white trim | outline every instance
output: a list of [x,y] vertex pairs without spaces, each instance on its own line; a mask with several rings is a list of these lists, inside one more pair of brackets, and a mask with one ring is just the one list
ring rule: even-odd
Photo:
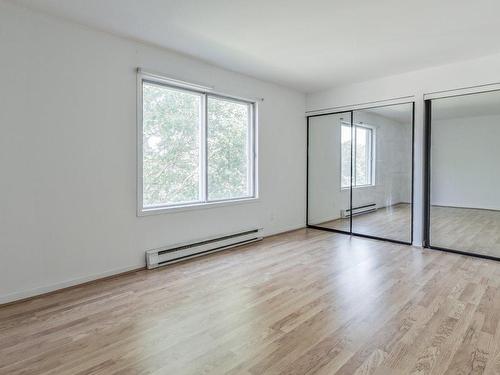
[[93,281],[127,272],[140,269],[145,267],[145,262],[132,266],[114,269],[104,272],[81,277],[68,280],[58,283],[51,284],[41,287],[29,289],[0,296],[0,305],[28,298],[33,297],[52,292],[62,289]]
[[[185,81],[177,81],[151,73],[147,73],[139,67],[137,73],[137,140],[137,156],[137,182],[136,213],[137,217],[155,214],[168,213],[229,205],[241,204],[250,201],[255,201],[259,199],[258,164],[257,152],[258,146],[258,116],[258,105],[256,101],[229,96],[217,93],[188,89]],[[201,96],[201,130],[200,169],[200,201],[154,207],[144,207],[143,194],[143,86],[144,82],[155,84]],[[248,166],[249,170],[248,179],[251,179],[249,186],[249,196],[211,201],[208,196],[208,168],[207,131],[208,123],[207,114],[209,97],[247,105],[249,109],[249,124],[250,128],[248,136],[249,145]],[[183,87],[173,85],[172,82],[183,82]]]
[[180,212],[186,211],[207,209],[214,208],[219,208],[229,206],[234,206],[251,203],[258,203],[261,199],[257,197],[248,197],[246,198],[242,198],[225,200],[204,202],[183,204],[177,205],[167,206],[163,206],[144,208],[138,213],[138,216],[145,216],[161,214]]
[[142,68],[138,67],[136,72],[143,77],[150,77],[153,81],[157,81],[162,83],[176,87],[181,87],[193,90],[200,90],[204,92],[211,91],[215,88],[203,85],[184,81],[172,78],[167,77],[160,73],[151,71],[147,71]]
[[137,69],[137,75],[140,75],[143,79],[152,81],[153,82],[157,82],[173,88],[182,88],[189,91],[196,91],[205,94],[209,94],[230,100],[243,101],[251,103],[261,102],[265,101],[263,97],[259,97],[251,98],[238,96],[215,90],[215,87],[191,82],[189,82],[178,79],[168,77],[164,74],[148,70],[138,67]]
[[[378,185],[374,184],[367,184],[369,185],[364,185],[354,186],[351,188],[355,189],[359,189],[374,188]],[[350,186],[346,187],[342,187],[341,190],[340,188],[341,192],[348,191],[350,190]]]
[[[351,130],[351,121],[346,121],[342,118],[340,118],[340,144],[339,151],[340,155],[339,160],[339,181],[340,191],[350,190],[352,185],[353,179],[351,173],[352,171],[349,172],[350,178],[350,182],[347,186],[343,186],[343,171],[342,138],[342,130],[344,126],[349,127],[349,130]],[[350,136],[351,150],[352,148],[352,131],[350,131]],[[349,116],[351,116],[351,113],[349,113]],[[352,156],[352,151],[351,153],[351,158]],[[351,162],[352,164],[352,159]]]
[[[351,189],[351,185],[353,189],[374,187],[376,186],[376,174],[375,176],[376,168],[376,130],[377,130],[376,126],[364,123],[358,122],[353,122],[354,133],[356,138],[356,128],[361,127],[367,129],[371,131],[369,156],[370,156],[370,184],[358,185],[352,184],[354,179],[355,182],[355,167],[351,179],[351,184],[346,186],[342,186],[342,147],[340,147],[340,191],[347,191]],[[340,123],[341,123],[340,130],[342,133],[342,126],[351,127],[351,123],[341,119]],[[354,144],[354,157],[356,153],[356,140],[351,140],[351,147],[352,149]],[[342,135],[339,137],[342,138]]]
[[[81,277],[57,283],[51,284],[41,287],[23,290],[23,291],[0,295],[0,305],[32,297],[40,296],[40,295],[52,292],[93,281],[131,271],[138,270],[142,268],[145,268],[146,264],[145,261],[143,263],[132,266],[109,270],[104,272]],[[263,233],[264,238],[295,230],[305,229],[305,223],[286,226],[268,233]]]
[[137,74],[137,96],[136,117],[137,121],[136,126],[136,167],[137,165],[136,190],[137,194],[136,201],[137,202],[136,213],[139,216],[142,211],[143,207],[143,78],[142,74]]
[[252,170],[253,183],[252,192],[254,199],[259,199],[260,195],[260,180],[259,157],[259,150],[258,152],[259,144],[259,137],[258,139],[259,129],[258,115],[259,111],[259,105],[256,101],[253,105],[252,118],[252,128],[251,132],[252,148],[252,166],[251,164]]
[[470,94],[482,93],[487,92],[496,91],[500,90],[500,83],[493,83],[491,84],[487,84],[467,87],[461,88],[444,90],[428,93],[424,93],[423,98],[425,100],[444,98],[459,96]]
[[316,115],[327,114],[331,112],[347,112],[356,110],[376,108],[394,105],[403,104],[407,104],[411,103],[415,101],[415,97],[416,96],[412,95],[393,98],[366,102],[362,103],[345,105],[340,106],[314,110],[310,110],[305,112],[307,116]]
[[200,174],[199,199],[205,203],[208,199],[208,141],[207,137],[208,133],[208,99],[206,94],[204,94],[201,102],[200,113],[201,111],[200,122],[200,153],[199,157],[200,163]]

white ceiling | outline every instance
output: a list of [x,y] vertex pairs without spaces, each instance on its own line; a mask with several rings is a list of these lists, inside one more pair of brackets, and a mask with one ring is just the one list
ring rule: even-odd
[[90,26],[175,50],[207,61],[222,67],[307,92],[311,92],[342,84],[384,76],[500,52],[500,23],[498,19],[500,0],[425,0],[415,1],[393,0],[141,0],[11,0],[27,6]]

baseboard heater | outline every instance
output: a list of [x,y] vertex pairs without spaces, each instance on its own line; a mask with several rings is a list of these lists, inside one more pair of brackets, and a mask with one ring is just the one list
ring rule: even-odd
[[164,248],[154,249],[146,251],[146,260],[147,268],[151,269],[188,259],[204,255],[210,253],[223,250],[261,240],[262,238],[262,229],[253,229],[247,231],[210,238],[191,243],[181,244]]
[[375,212],[377,209],[376,203],[369,203],[371,204],[361,205],[363,206],[353,207],[351,211],[351,209],[342,210],[341,214],[343,219],[344,218],[349,218],[349,217],[368,213],[373,212]]

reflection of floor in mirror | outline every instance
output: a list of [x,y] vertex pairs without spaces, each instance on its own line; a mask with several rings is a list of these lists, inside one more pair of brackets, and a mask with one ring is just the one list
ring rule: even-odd
[[431,210],[431,244],[434,246],[463,251],[483,254],[496,257],[500,257],[500,211],[468,208],[461,208],[437,206],[433,206]]
[[[395,205],[378,209],[374,212],[353,216],[353,232],[368,235],[396,240],[410,242],[411,232],[410,226],[411,218],[411,204],[402,203]],[[340,230],[349,231],[349,219],[339,219],[326,222],[317,225],[323,227]]]
[[[431,244],[434,246],[474,253],[478,253],[491,256],[500,257],[500,211],[468,208],[433,206],[431,210]],[[400,204],[387,208],[378,209],[376,212],[353,216],[353,232],[403,241],[409,241],[410,209],[410,204]],[[349,231],[349,219],[338,219],[316,225],[334,229]]]

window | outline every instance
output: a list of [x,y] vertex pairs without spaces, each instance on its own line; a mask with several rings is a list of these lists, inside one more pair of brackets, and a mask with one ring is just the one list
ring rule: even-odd
[[254,155],[254,103],[220,96],[205,92],[172,86],[145,76],[140,79],[140,96],[141,100],[139,122],[140,135],[139,176],[139,212],[154,211],[182,206],[193,206],[219,202],[256,198]]
[[[359,124],[354,124],[352,130],[352,134],[354,138],[352,144],[353,148],[352,153],[354,157],[354,162],[352,166],[352,187],[359,187],[374,185],[374,128]],[[342,123],[341,128],[341,188],[345,189],[350,187],[351,174],[351,125]]]

